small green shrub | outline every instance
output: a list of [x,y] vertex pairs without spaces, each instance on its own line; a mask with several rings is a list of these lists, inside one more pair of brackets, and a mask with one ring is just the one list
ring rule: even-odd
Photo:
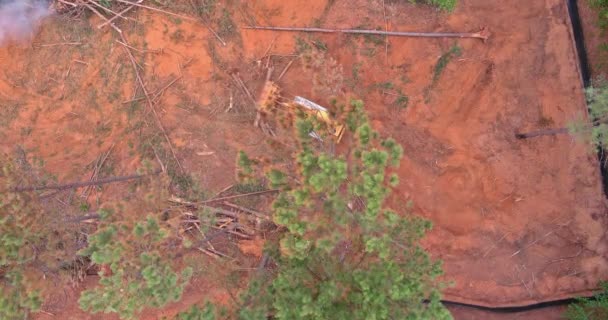
[[182,312],[177,315],[176,320],[214,320],[218,319],[218,312],[212,304],[208,303],[202,308],[196,305],[192,306],[189,310]]
[[381,93],[391,95],[395,97],[391,105],[400,109],[406,109],[409,103],[409,97],[403,93],[402,89],[397,87],[391,82],[382,82],[373,86],[381,90]]
[[236,164],[237,170],[237,179],[243,182],[242,185],[251,185],[255,179],[251,177],[254,171],[253,166],[258,163],[256,160],[250,159],[248,155],[242,151],[239,151]]
[[21,272],[17,270],[13,270],[10,272],[0,277],[0,279],[3,283],[0,287],[0,319],[6,319],[11,320],[16,319],[28,319],[29,314],[40,309],[42,301],[37,291],[29,288]]
[[438,81],[445,68],[451,60],[455,57],[459,57],[462,53],[462,49],[457,45],[455,45],[450,48],[450,50],[444,53],[438,60],[433,71],[433,83]]
[[[170,302],[179,300],[184,288],[191,276],[191,269],[187,268],[179,274],[173,270],[171,255],[166,243],[168,232],[160,226],[156,218],[150,216],[143,222],[136,223],[132,228],[125,224],[113,221],[111,211],[103,210],[99,212],[105,225],[99,228],[96,233],[89,238],[88,247],[81,252],[82,255],[89,256],[92,262],[101,266],[99,286],[83,292],[79,300],[80,306],[83,310],[93,312],[116,313],[122,318],[131,319],[145,307],[161,307]],[[104,267],[109,267],[109,273]]]
[[197,1],[197,5],[195,5],[195,9],[198,16],[205,18],[209,18],[210,17],[214,14],[217,4],[217,0],[200,0],[202,1]]
[[598,22],[601,29],[606,30],[608,27],[608,0],[590,0],[589,3],[590,3],[592,7],[596,9],[598,13]]
[[[36,223],[38,214],[41,210],[36,206],[37,200],[25,193],[15,193],[3,191],[0,195],[0,319],[25,319],[30,312],[37,311],[41,305],[41,301],[38,292],[29,287],[29,282],[25,279],[23,271],[33,259],[34,255],[31,248],[40,243],[40,239],[37,235],[40,226]],[[0,163],[2,170],[0,177],[7,184],[2,188],[10,188],[19,183],[21,179],[18,173],[18,169],[13,160],[6,157],[0,157]]]
[[568,128],[570,133],[577,137],[581,140],[590,144],[594,149],[601,148],[608,149],[608,83],[603,80],[599,80],[585,90],[590,118],[589,120],[581,118],[574,121],[570,122]]
[[[591,7],[597,11],[598,20],[597,24],[601,31],[602,37],[604,37],[605,33],[608,28],[608,0],[589,0]],[[608,54],[606,49],[608,48],[608,43],[604,42],[599,45],[598,51],[597,66],[593,66],[603,70],[608,62]]]
[[414,3],[421,2],[425,2],[431,5],[435,6],[440,9],[443,10],[450,12],[454,10],[457,3],[457,0],[409,0],[409,1]]
[[568,308],[565,314],[565,318],[569,320],[599,320],[608,319],[608,283],[603,283],[602,286],[603,291],[599,293],[592,298],[579,298],[577,302],[568,306]]
[[218,23],[219,25],[218,29],[218,33],[221,37],[228,38],[234,35],[235,35],[238,30],[235,23],[234,22],[229,11],[223,8],[222,12],[221,17]]

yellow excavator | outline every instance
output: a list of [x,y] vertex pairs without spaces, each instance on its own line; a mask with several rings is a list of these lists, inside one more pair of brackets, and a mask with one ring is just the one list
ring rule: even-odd
[[[254,123],[256,127],[260,126],[261,116],[270,114],[276,107],[280,106],[288,108],[298,108],[304,112],[313,116],[324,123],[325,123],[329,131],[328,133],[332,136],[336,144],[339,144],[345,132],[345,126],[332,118],[328,110],[314,102],[300,96],[296,96],[290,103],[281,103],[280,89],[273,81],[267,81],[263,89],[257,106],[258,110],[258,114]],[[321,135],[311,130],[310,136],[318,140],[322,141]]]

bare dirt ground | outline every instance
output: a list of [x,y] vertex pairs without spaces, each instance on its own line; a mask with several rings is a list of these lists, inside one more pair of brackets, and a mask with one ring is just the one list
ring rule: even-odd
[[[523,1],[461,0],[454,14],[442,14],[431,8],[388,0],[384,13],[382,1],[285,1],[265,0],[222,3],[218,9],[224,18],[216,27],[229,46],[223,47],[201,23],[144,11],[136,12],[137,22],[122,27],[132,46],[145,51],[137,56],[148,89],[159,96],[158,113],[184,169],[203,193],[214,194],[234,182],[235,156],[240,149],[254,155],[287,154],[265,143],[267,137],[252,125],[256,113],[252,101],[234,82],[233,75],[240,77],[255,97],[260,91],[266,76],[266,64],[274,67],[273,80],[294,60],[279,82],[287,96],[302,95],[327,106],[329,89],[362,98],[377,130],[398,140],[406,150],[399,172],[401,185],[390,201],[396,210],[412,199],[417,213],[432,220],[435,227],[424,242],[435,258],[444,260],[445,279],[454,283],[445,292],[445,299],[487,306],[516,306],[586,294],[596,288],[597,281],[608,277],[607,249],[605,236],[606,208],[596,155],[568,136],[545,137],[524,141],[515,140],[514,132],[562,126],[584,112],[583,96],[567,21],[566,5],[561,0]],[[103,175],[131,174],[145,160],[165,162],[172,158],[167,150],[161,151],[162,136],[154,123],[141,120],[148,113],[129,61],[116,33],[107,28],[98,30],[99,19],[69,19],[56,16],[47,19],[30,44],[16,43],[0,48],[0,151],[34,156],[58,181],[88,180],[95,159],[112,149]],[[484,25],[493,33],[487,44],[477,40],[391,38],[387,49],[384,38],[293,34],[238,29],[254,21],[261,25],[385,28],[385,16],[391,30],[432,31],[475,31]],[[342,67],[341,76],[322,86],[313,85],[312,76],[293,55],[303,39],[321,48]],[[150,311],[143,318],[153,319],[172,314],[206,298],[227,302],[228,296],[220,287],[211,285],[203,271],[184,295],[184,300],[159,313]],[[66,319],[112,319],[77,311],[75,290],[66,288],[49,312]],[[94,191],[88,201],[93,209],[101,202],[122,196],[120,185]],[[461,52],[451,56],[444,68],[437,68],[438,60],[452,49]],[[94,285],[94,278],[88,278],[80,287]],[[166,9],[181,12],[177,5]],[[404,95],[410,102],[403,108]],[[261,59],[269,52],[273,59]]]
[[[537,128],[545,123],[562,127],[578,113],[583,112],[582,96],[566,20],[565,8],[561,0],[522,4],[498,10],[495,3],[476,4],[467,2],[460,8],[472,10],[462,17],[456,14],[448,21],[458,23],[473,21],[489,26],[494,32],[494,38],[485,46],[478,43],[469,48],[464,44],[464,61],[450,65],[439,88],[441,94],[430,108],[410,108],[418,114],[406,114],[405,124],[412,123],[428,133],[426,141],[438,140],[439,152],[425,160],[426,167],[403,165],[401,173],[405,176],[419,175],[402,196],[414,198],[420,210],[435,222],[436,228],[428,238],[429,249],[444,260],[447,274],[455,279],[457,285],[445,292],[448,299],[474,301],[479,304],[508,305],[535,302],[584,291],[606,275],[605,249],[603,244],[605,208],[595,156],[586,152],[568,136],[519,142],[510,135],[515,131]],[[492,12],[500,12],[500,17],[493,16]],[[474,58],[466,59],[474,51]]]

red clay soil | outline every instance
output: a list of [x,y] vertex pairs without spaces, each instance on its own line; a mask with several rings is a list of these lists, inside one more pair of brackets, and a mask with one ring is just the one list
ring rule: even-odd
[[[585,111],[564,0],[513,1],[460,0],[455,12],[450,15],[406,1],[387,1],[385,14],[380,0],[335,0],[331,6],[324,0],[292,1],[267,0],[242,3],[239,8],[227,7],[237,25],[244,25],[254,19],[261,25],[385,28],[385,15],[391,30],[470,32],[486,26],[493,33],[487,44],[477,40],[391,38],[387,51],[383,39],[327,35],[313,37],[327,45],[327,54],[343,66],[344,82],[335,84],[341,92],[362,98],[376,129],[399,140],[406,152],[398,172],[401,184],[390,202],[394,209],[404,210],[409,199],[415,202],[414,212],[431,220],[435,228],[423,242],[435,258],[444,260],[445,280],[454,283],[443,293],[446,300],[493,307],[525,305],[591,293],[599,280],[608,278],[606,226],[606,202],[603,195],[597,158],[589,148],[566,135],[518,141],[513,133],[549,127],[562,127]],[[1,152],[10,152],[16,144],[45,161],[45,169],[62,181],[89,178],[91,162],[113,145],[112,161],[115,174],[129,174],[141,165],[137,134],[126,101],[132,99],[135,83],[127,57],[110,30],[94,30],[82,36],[83,47],[40,45],[65,42],[65,22],[52,17],[33,41],[36,45],[11,45],[0,49],[0,102],[4,121],[0,122]],[[242,30],[227,37],[228,47],[220,46],[202,24],[139,11],[137,17],[144,25],[125,32],[134,47],[165,50],[160,54],[146,54],[145,75],[150,91],[160,89],[180,75],[181,79],[162,96],[158,111],[182,165],[211,194],[234,182],[235,153],[242,148],[252,155],[272,155],[262,132],[252,126],[255,113],[249,99],[233,83],[230,74],[239,74],[254,96],[260,92],[267,71],[261,58],[270,47],[270,53],[286,55],[295,52],[296,37],[309,38],[300,34]],[[310,75],[297,59],[279,82],[286,96],[301,95],[327,106],[329,100],[323,89],[314,88]],[[167,309],[167,316],[207,298],[226,302],[225,296],[210,289],[203,273],[188,290],[183,301]],[[463,54],[453,57],[433,81],[438,58],[457,44]],[[74,319],[88,319],[84,314],[74,313],[76,294],[65,307],[52,311],[57,315],[78,314]],[[120,190],[109,188],[96,195],[101,199],[120,198]],[[293,57],[275,56],[272,63],[281,72]],[[394,106],[396,94],[410,97],[405,111]],[[146,312],[145,319],[155,319],[159,314]],[[234,96],[234,110],[226,112]]]
[[[432,220],[435,227],[424,243],[435,257],[443,260],[447,279],[455,284],[444,292],[445,299],[487,306],[506,306],[525,305],[588,293],[608,274],[605,239],[606,209],[597,159],[594,154],[568,136],[548,137],[525,141],[515,139],[514,132],[539,129],[545,126],[562,127],[584,112],[583,95],[569,29],[565,4],[560,0],[495,2],[480,1],[461,1],[453,15],[441,15],[431,10],[408,5],[393,6],[389,10],[390,29],[420,31],[472,31],[482,26],[488,27],[493,35],[487,43],[474,40],[391,39],[387,66],[382,48],[370,60],[361,46],[354,56],[348,38],[323,36],[331,55],[336,56],[348,75],[355,65],[366,88],[389,81],[396,83],[411,99],[406,111],[396,112],[376,89],[363,96],[375,127],[383,133],[394,137],[404,146],[406,155],[399,171],[401,185],[391,204],[397,209],[403,209],[408,200],[414,200],[415,212]],[[365,24],[372,27],[383,26],[382,6],[376,6],[371,14],[363,1],[337,1],[326,14],[323,26],[344,28]],[[436,84],[432,83],[433,69],[440,55],[448,50],[456,42],[464,54],[450,62]],[[305,91],[304,83],[296,81],[292,72],[283,82],[288,91],[323,99]],[[282,16],[302,18],[302,10],[283,3],[277,10]],[[248,31],[243,33],[246,40],[256,36],[256,43],[269,41],[277,34],[268,32],[264,41],[259,41],[263,32]],[[288,25],[297,23],[274,18],[267,23]],[[278,34],[277,43],[287,36]]]
[[[491,306],[522,305],[580,294],[595,287],[597,282],[607,277],[605,226],[605,204],[596,157],[569,136],[553,137],[524,141],[514,140],[513,133],[522,130],[534,130],[547,123],[560,128],[584,110],[582,92],[568,26],[564,1],[549,1],[496,3],[464,1],[448,23],[452,30],[479,24],[489,27],[494,35],[488,44],[462,42],[464,56],[448,67],[438,87],[440,92],[430,105],[420,104],[409,109],[399,122],[379,117],[386,130],[403,138],[400,142],[417,155],[406,160],[400,171],[404,182],[401,197],[414,199],[420,212],[434,222],[436,227],[426,241],[431,252],[444,261],[447,278],[456,284],[445,292],[445,299]],[[416,143],[428,152],[418,152]]]

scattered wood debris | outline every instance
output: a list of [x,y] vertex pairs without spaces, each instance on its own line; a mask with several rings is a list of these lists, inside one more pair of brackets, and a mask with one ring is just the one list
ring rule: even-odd
[[[210,244],[212,239],[222,233],[228,234],[233,236],[240,240],[252,240],[256,238],[256,234],[260,231],[266,230],[269,225],[274,226],[269,216],[253,209],[247,208],[224,200],[233,199],[240,196],[255,195],[260,195],[274,190],[269,190],[265,191],[211,199],[206,202],[192,202],[175,196],[171,197],[168,201],[176,206],[181,212],[181,231],[194,236],[191,231],[196,230],[198,235],[202,236],[202,241],[196,237],[198,246],[207,246],[198,250],[204,250],[213,255],[223,256]],[[211,235],[206,235],[203,229],[213,229],[217,231]],[[212,206],[207,204],[212,201],[216,204]]]

